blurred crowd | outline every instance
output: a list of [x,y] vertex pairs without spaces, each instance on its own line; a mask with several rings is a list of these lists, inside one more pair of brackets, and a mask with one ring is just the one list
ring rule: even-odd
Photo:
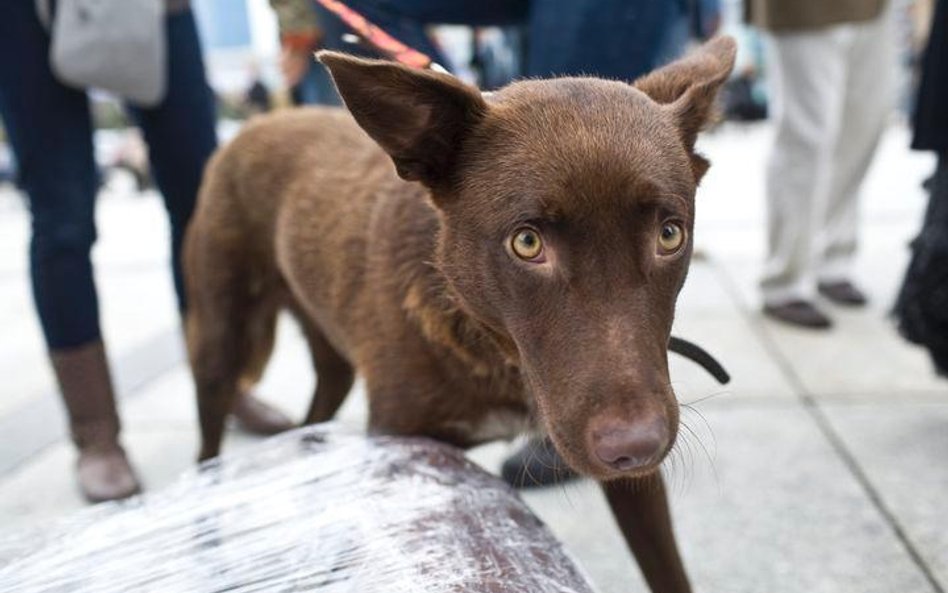
[[[914,131],[913,149],[936,152],[939,164],[929,183],[930,201],[895,310],[902,335],[929,348],[939,370],[948,371],[948,49],[948,0],[636,0],[486,0],[459,2],[431,0],[269,0],[278,17],[281,52],[279,66],[291,104],[341,104],[326,71],[311,58],[314,51],[328,49],[409,62],[419,56],[489,91],[518,78],[585,74],[630,81],[684,53],[691,44],[723,32],[739,37],[742,56],[722,102],[726,117],[743,122],[771,118],[775,131],[766,177],[768,249],[760,284],[764,314],[781,322],[822,331],[834,324],[822,300],[854,307],[865,306],[867,298],[851,268],[858,246],[859,191],[883,132],[896,108],[907,114]],[[0,106],[5,142],[0,149],[0,182],[15,181],[29,201],[32,220],[30,267],[34,301],[79,454],[78,477],[83,493],[92,501],[123,498],[139,491],[139,482],[119,442],[120,427],[102,335],[90,251],[96,237],[93,206],[102,177],[93,144],[94,123],[87,89],[102,87],[125,99],[119,117],[141,130],[121,144],[110,164],[132,170],[141,189],[154,185],[163,197],[171,223],[172,269],[181,315],[187,310],[180,274],[180,245],[194,206],[204,165],[218,144],[218,102],[209,86],[195,17],[187,0],[164,0],[156,14],[123,18],[118,10],[88,19],[90,31],[66,24],[73,1],[7,0],[0,7]],[[123,77],[122,66],[109,59],[115,48],[84,53],[88,63],[77,64],[67,49],[95,43],[95,26],[138,28],[129,23],[153,23],[143,34],[156,50],[140,59],[158,64]],[[248,429],[268,435],[290,427],[288,418],[245,391],[233,413]],[[548,469],[559,466],[552,447],[534,446],[513,456],[504,467],[505,476],[532,475],[538,482],[553,481]],[[234,113],[244,117],[268,111],[281,102],[258,68],[251,67],[247,89]],[[154,96],[136,97],[129,89],[156,88]],[[911,73],[908,86],[899,83],[899,72]]]

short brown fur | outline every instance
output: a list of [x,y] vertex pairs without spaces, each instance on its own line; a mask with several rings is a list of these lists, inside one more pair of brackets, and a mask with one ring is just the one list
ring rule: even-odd
[[[666,353],[677,295],[684,281],[691,252],[695,189],[708,164],[693,151],[697,132],[708,121],[714,96],[733,66],[734,41],[719,37],[691,56],[630,84],[586,78],[518,82],[487,97],[449,76],[329,53],[321,54],[350,110],[304,109],[259,118],[212,158],[186,243],[185,262],[189,303],[188,346],[199,398],[203,459],[218,455],[224,419],[240,386],[258,381],[271,352],[276,312],[287,307],[303,325],[319,380],[306,423],[331,419],[351,386],[355,369],[366,379],[371,430],[378,433],[428,436],[464,446],[513,435],[529,426],[547,433],[571,466],[602,481],[615,515],[654,592],[690,591],[674,542],[658,465],[673,445],[678,424],[677,404],[669,383]],[[544,261],[524,261],[512,249],[511,237],[526,227],[540,233]],[[669,220],[681,227],[686,242],[672,253],[656,252],[658,235]],[[643,441],[658,448],[647,457],[622,456],[613,464],[609,447],[633,448]]]

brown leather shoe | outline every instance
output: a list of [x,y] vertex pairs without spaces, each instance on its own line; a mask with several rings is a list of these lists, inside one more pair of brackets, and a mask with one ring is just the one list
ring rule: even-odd
[[765,305],[763,311],[765,315],[785,323],[812,329],[829,329],[832,325],[832,321],[812,303],[802,300],[797,300],[779,305]]
[[849,281],[839,281],[837,282],[819,282],[818,287],[819,293],[831,301],[839,305],[857,307],[866,305],[868,300],[865,294]]
[[232,412],[240,427],[250,433],[266,436],[277,434],[296,427],[296,424],[280,411],[247,392],[243,390],[236,399]]
[[77,465],[77,473],[80,487],[85,498],[89,501],[95,503],[112,500],[124,499],[140,492],[140,486],[123,449],[119,446],[102,449],[90,448],[80,450]]
[[118,440],[120,428],[106,354],[101,340],[71,349],[51,352],[51,360],[68,413],[72,438],[79,452],[77,474],[80,489],[85,498],[92,503],[126,498],[140,492],[140,485]]

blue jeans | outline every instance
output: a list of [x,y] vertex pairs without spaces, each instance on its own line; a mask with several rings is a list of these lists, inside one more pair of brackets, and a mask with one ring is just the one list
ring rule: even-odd
[[[18,163],[20,184],[28,195],[32,219],[30,262],[33,295],[48,348],[59,349],[81,346],[100,337],[98,305],[89,252],[95,240],[94,207],[98,187],[89,103],[86,92],[65,86],[53,77],[48,60],[50,37],[37,19],[33,0],[5,0],[0,3],[0,111]],[[168,16],[168,94],[160,105],[146,109],[129,106],[129,112],[142,130],[149,149],[151,166],[171,221],[172,267],[180,308],[185,306],[180,264],[180,248],[186,225],[192,212],[205,163],[216,146],[214,97],[207,83],[196,26],[190,11]]]
[[[678,44],[680,25],[688,23],[687,0],[486,0],[455,2],[440,0],[346,0],[349,6],[404,43],[427,54],[443,65],[447,65],[441,53],[426,34],[424,28],[431,24],[454,24],[476,26],[524,26],[527,32],[528,44],[524,75],[532,77],[586,74],[629,81],[651,70],[682,48],[669,46]],[[325,31],[326,48],[352,52],[352,46],[340,40],[347,27],[330,13],[318,8]]]

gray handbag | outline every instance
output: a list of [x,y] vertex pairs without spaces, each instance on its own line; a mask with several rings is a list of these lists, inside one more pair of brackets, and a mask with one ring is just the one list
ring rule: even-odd
[[112,92],[137,105],[148,107],[159,104],[166,94],[167,80],[167,54],[165,26],[165,0],[56,0],[54,14],[50,9],[50,0],[36,0],[37,12],[51,33],[50,62],[53,73],[64,84],[81,88],[93,87]]

